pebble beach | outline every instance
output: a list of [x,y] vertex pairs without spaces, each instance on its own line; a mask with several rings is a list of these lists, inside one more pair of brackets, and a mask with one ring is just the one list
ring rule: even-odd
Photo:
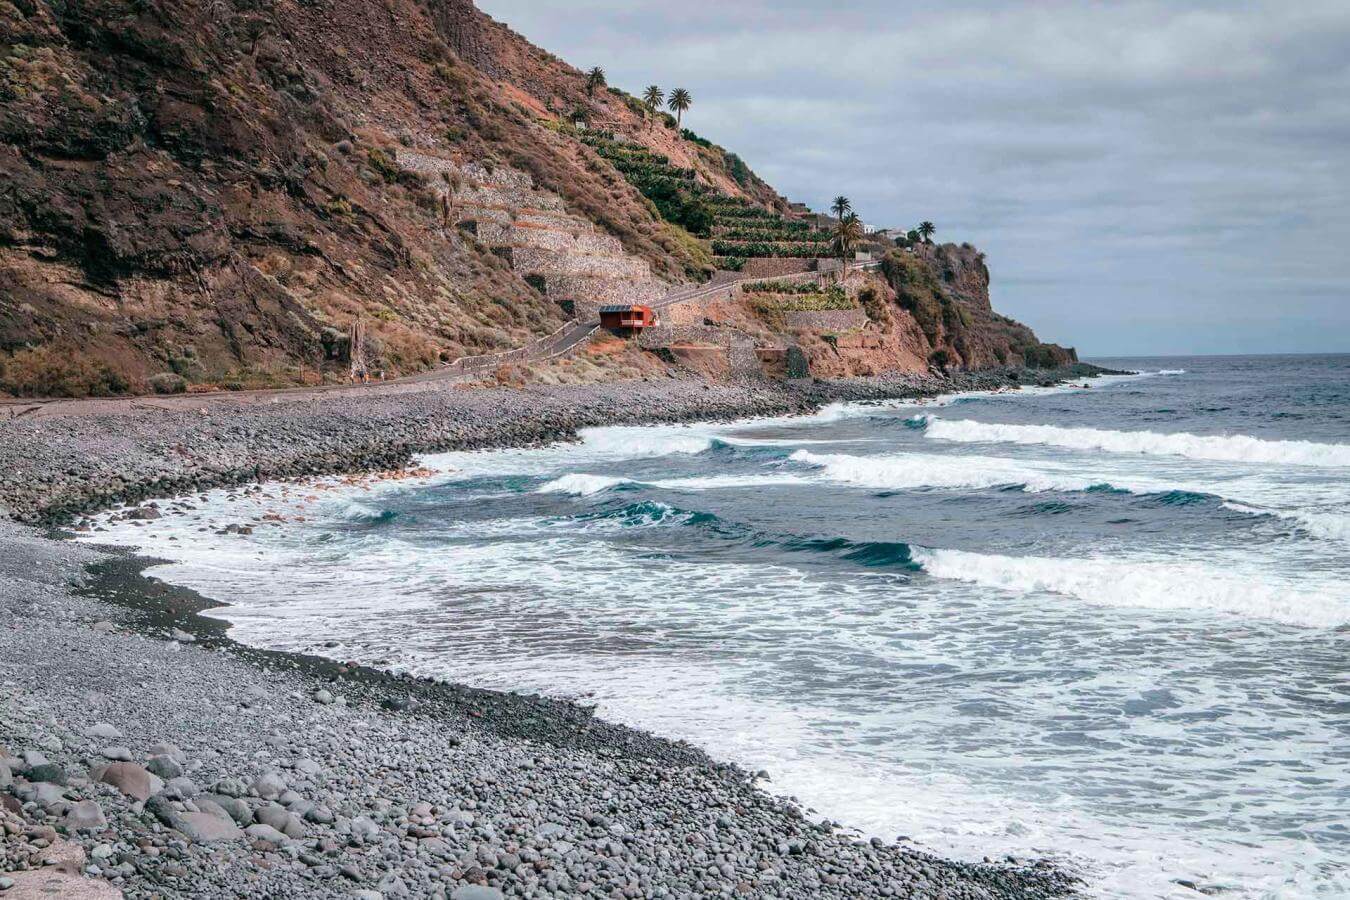
[[59,528],[86,528],[86,514],[130,503],[147,522],[160,515],[156,498],[261,481],[405,468],[419,453],[568,441],[581,426],[735,418],[803,412],[829,402],[923,396],[1089,376],[1086,366],[1067,373],[1000,372],[969,376],[746,386],[677,381],[575,388],[405,392],[244,405],[203,402],[190,408],[33,417],[0,423],[0,500],[14,521],[0,520],[0,798],[6,839],[0,861],[0,896],[139,897],[445,897],[468,900],[514,897],[867,897],[1028,898],[1073,895],[1081,886],[1073,874],[1045,860],[944,861],[903,839],[866,838],[772,793],[772,772],[750,773],[712,759],[697,748],[598,720],[584,705],[421,680],[308,656],[253,650],[231,641],[222,622],[197,615],[230,597],[203,598],[140,573],[149,561],[62,539]]

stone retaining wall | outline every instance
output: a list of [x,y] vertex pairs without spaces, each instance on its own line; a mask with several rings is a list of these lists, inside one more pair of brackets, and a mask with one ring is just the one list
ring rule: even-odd
[[[522,227],[517,224],[504,227],[494,238],[495,242],[521,248],[531,248],[578,255],[615,257],[624,257],[624,250],[618,238],[589,231],[574,232],[550,228],[534,227]],[[484,236],[480,230],[480,240]]]
[[741,277],[769,278],[815,271],[816,267],[814,259],[773,258],[752,258],[746,260],[741,272]]
[[696,325],[663,325],[645,330],[638,335],[638,346],[647,349],[659,349],[683,345],[719,347],[723,349],[728,368],[733,375],[759,377],[764,374],[754,338],[735,329]]
[[535,272],[544,274],[579,275],[609,278],[642,280],[650,277],[650,269],[646,261],[629,257],[582,256],[528,247],[510,248],[510,258],[516,271],[522,275]]
[[787,328],[794,329],[814,330],[832,332],[842,332],[860,329],[868,323],[868,317],[862,309],[843,310],[797,311],[792,311],[784,313],[784,321]]

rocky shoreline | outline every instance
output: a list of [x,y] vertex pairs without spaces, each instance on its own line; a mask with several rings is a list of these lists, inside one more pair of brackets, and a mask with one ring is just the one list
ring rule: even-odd
[[11,419],[0,426],[0,513],[29,524],[61,524],[78,515],[121,504],[220,487],[307,476],[393,470],[406,465],[416,453],[529,446],[573,439],[579,428],[609,425],[690,422],[805,413],[830,402],[916,398],[961,391],[992,390],[1089,378],[1106,370],[1080,364],[1057,370],[1006,369],[939,377],[910,375],[863,379],[718,384],[688,379],[512,389],[457,389],[432,385],[411,392],[405,384],[356,394],[277,395],[269,401],[241,404],[216,394],[166,408],[134,401],[104,402],[105,412]]
[[[0,518],[0,798],[6,838],[0,869],[0,896],[41,896],[43,884],[68,897],[442,897],[481,900],[503,897],[867,897],[1029,898],[1072,895],[1081,883],[1049,863],[1011,860],[973,864],[940,860],[900,841],[865,840],[764,792],[758,779],[688,746],[597,720],[579,705],[416,680],[305,656],[251,650],[229,640],[222,623],[196,615],[208,601],[140,574],[147,561],[58,540]],[[838,401],[928,395],[1090,375],[1086,366],[1073,371],[802,384],[790,388],[677,382],[520,391],[434,391],[385,397],[109,416],[48,418],[0,426],[0,500],[22,521],[53,523],[110,505],[255,480],[395,468],[419,452],[511,446],[565,439],[589,425],[779,415]]]

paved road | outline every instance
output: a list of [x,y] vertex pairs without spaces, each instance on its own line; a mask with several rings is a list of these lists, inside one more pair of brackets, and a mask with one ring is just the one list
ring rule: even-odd
[[[523,348],[496,354],[462,358],[440,368],[399,379],[363,385],[331,385],[231,392],[223,391],[179,395],[82,399],[0,400],[0,420],[34,417],[113,415],[142,410],[194,411],[216,406],[236,406],[306,400],[331,396],[382,395],[422,391],[433,385],[449,386],[469,380],[507,364],[547,361],[566,355],[585,343],[599,328],[598,324],[574,322]],[[652,306],[659,309],[704,298],[739,284],[767,280],[762,277],[744,277],[713,285],[699,285],[673,292]],[[878,267],[880,261],[860,261],[847,264],[848,272]]]

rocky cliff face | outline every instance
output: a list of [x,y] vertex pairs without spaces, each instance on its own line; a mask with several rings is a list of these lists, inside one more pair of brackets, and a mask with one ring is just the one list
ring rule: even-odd
[[[429,367],[442,358],[518,345],[561,325],[561,311],[477,241],[446,225],[435,190],[396,163],[400,148],[428,149],[461,161],[505,164],[526,171],[671,281],[698,271],[700,261],[617,172],[557,126],[565,111],[586,104],[596,120],[642,131],[628,99],[602,90],[588,97],[582,74],[483,16],[468,0],[316,0],[299,4],[274,0],[18,0],[0,4],[0,391],[39,394],[145,390],[153,377],[176,372],[191,382],[225,384],[295,383],[338,374],[343,336],[354,318],[366,320],[374,366],[396,375]],[[668,129],[650,129],[654,141],[671,141]]]
[[971,370],[1010,365],[1050,368],[1078,361],[1076,351],[1041,342],[1031,329],[993,311],[989,295],[990,275],[983,254],[969,244],[920,245],[910,250],[894,250],[884,259],[882,270],[897,307],[925,339],[929,361],[938,367]]
[[[598,128],[626,135],[722,191],[769,206],[782,203],[775,191],[722,151],[684,140],[619,90],[587,91],[584,74],[480,13],[469,0],[153,0],[0,0],[0,392],[40,395],[143,391],[162,383],[244,386],[303,383],[340,377],[346,331],[354,320],[365,322],[371,368],[397,375],[424,369],[443,359],[523,344],[562,325],[560,309],[482,242],[456,228],[442,201],[446,187],[399,165],[409,153],[520,170],[647,265],[668,283],[706,274],[708,249],[659,217],[653,205],[565,124],[580,110]],[[928,310],[939,294],[977,313],[978,329],[944,319],[933,338],[971,367],[996,359],[998,319],[977,301],[988,271],[963,251],[939,248],[928,261],[938,290],[907,286],[913,308]]]

